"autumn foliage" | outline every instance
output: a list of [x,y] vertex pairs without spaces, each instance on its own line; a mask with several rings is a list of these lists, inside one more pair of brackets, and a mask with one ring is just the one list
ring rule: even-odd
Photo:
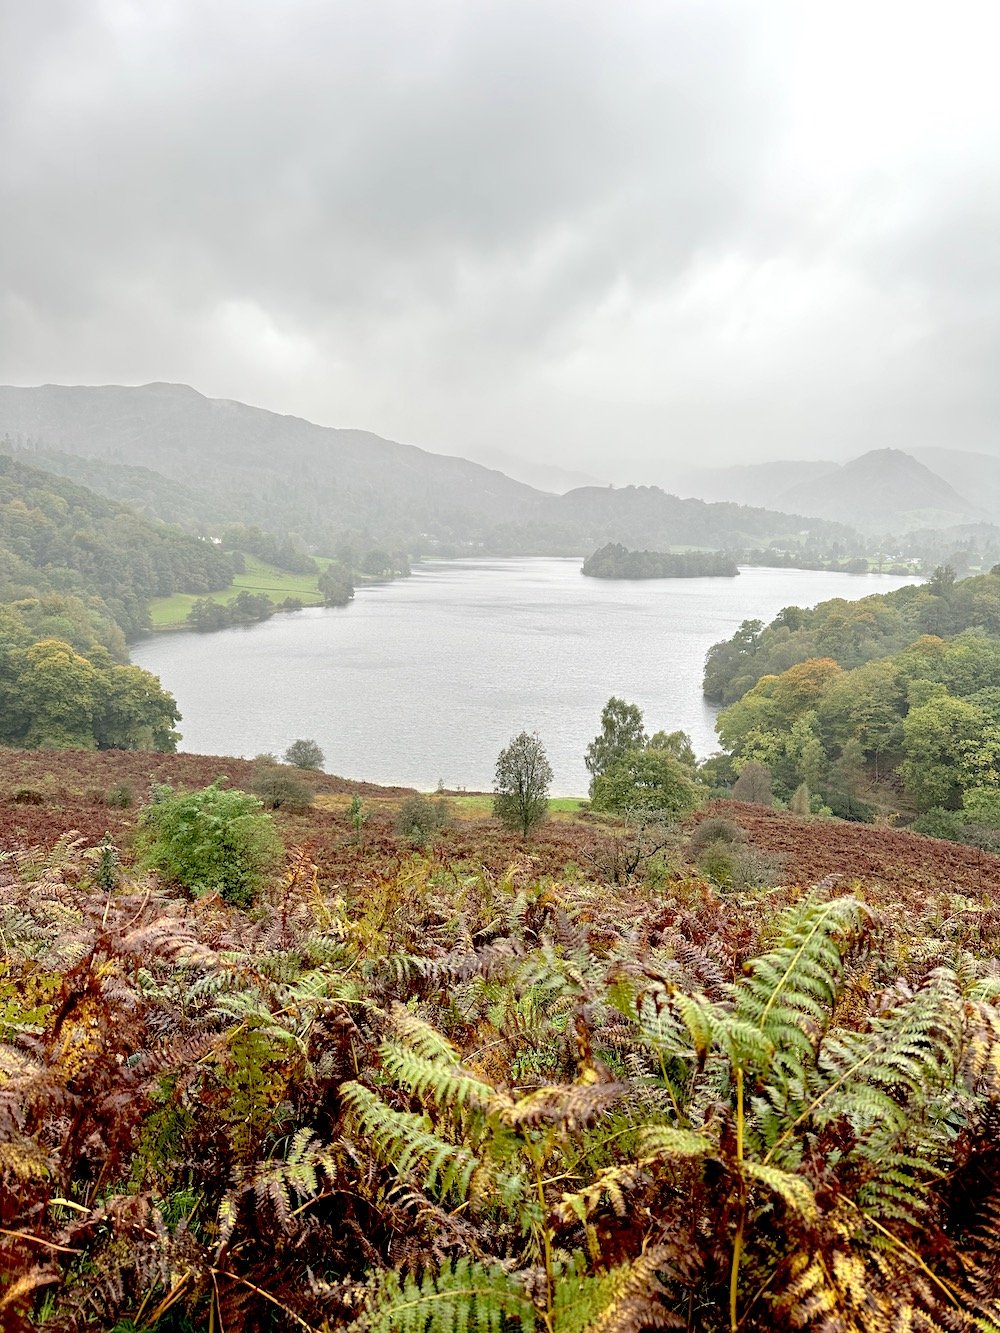
[[[730,820],[749,845],[788,831],[784,883],[728,896],[690,869],[684,830],[650,878],[604,883],[593,868],[614,827],[577,822],[529,855],[490,823],[448,829],[420,855],[398,836],[319,807],[281,821],[283,835],[328,821],[329,867],[300,848],[245,912],[210,894],[192,898],[130,868],[126,835],[134,811],[112,810],[122,847],[69,836],[37,848],[8,846],[0,870],[0,1319],[11,1330],[351,1329],[438,1333],[472,1330],[868,1330],[998,1329],[1000,1045],[997,878],[908,881],[884,877],[871,849],[864,877],[853,876],[849,838],[876,834],[843,826],[842,867],[803,887],[793,857],[816,823],[730,803],[705,817]],[[580,859],[555,874],[544,866],[575,845]],[[940,845],[901,833],[911,850]]]

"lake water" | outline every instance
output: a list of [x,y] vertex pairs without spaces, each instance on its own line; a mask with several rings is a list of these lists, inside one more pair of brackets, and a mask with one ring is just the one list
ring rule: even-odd
[[599,729],[600,710],[612,693],[642,707],[648,731],[684,729],[702,757],[717,748],[713,711],[700,696],[705,651],[751,617],[768,622],[786,605],[810,606],[835,596],[852,600],[914,581],[905,577],[744,568],[739,577],[633,581],[584,578],[579,559],[491,559],[421,563],[409,579],[361,589],[349,607],[277,615],[261,625],[209,634],[167,633],[134,645],[133,660],[158,675],[179,702],[184,751],[244,756],[283,751],[296,737],[314,738],[325,752],[327,771],[361,780],[431,789],[442,779],[448,788],[490,789],[497,753],[519,730],[538,731],[554,769],[553,795],[584,794],[589,783],[582,754]]

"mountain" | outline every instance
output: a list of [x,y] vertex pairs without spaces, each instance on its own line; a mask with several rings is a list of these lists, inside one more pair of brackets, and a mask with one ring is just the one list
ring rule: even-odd
[[542,493],[468,460],[437,455],[360,430],[329,428],[232,401],[208,399],[188,386],[156,383],[143,386],[0,388],[0,432],[19,442],[103,462],[148,468],[209,498],[217,521],[253,523],[278,531],[300,533],[309,542],[325,544],[333,533],[370,530],[381,538],[412,538],[424,533],[443,541],[459,540],[505,519],[511,511],[541,498]]
[[779,497],[796,486],[815,481],[837,470],[838,464],[825,461],[787,460],[727,467],[691,469],[675,474],[670,485],[680,494],[698,497],[707,501],[727,501],[770,508],[778,506]]
[[586,554],[609,541],[663,550],[680,543],[731,550],[779,538],[786,542],[838,543],[847,551],[857,536],[840,524],[757,508],[680,499],[656,487],[578,487],[560,496],[540,490],[468,460],[434,454],[363,431],[326,427],[235,402],[209,399],[187,386],[158,383],[139,387],[0,387],[0,436],[9,451],[63,471],[104,494],[133,503],[145,513],[214,534],[229,522],[255,524],[277,534],[297,534],[313,547],[330,552],[340,540],[357,536],[418,550],[475,549],[516,554]]
[[962,496],[941,477],[904,451],[886,448],[869,452],[818,478],[804,481],[782,493],[779,504],[795,511],[848,523],[875,532],[900,532],[922,527],[941,527],[985,518],[984,512]]
[[975,498],[976,502],[987,512],[994,523],[1000,522],[1000,458],[979,453],[937,448],[925,448],[912,450],[913,456],[948,482],[961,494]]
[[564,466],[531,459],[497,450],[485,450],[477,449],[475,461],[487,467],[499,470],[506,475],[542,491],[563,494],[570,490],[585,486],[599,486],[607,484],[607,480]]
[[780,461],[720,468],[691,469],[677,476],[678,490],[711,501],[726,500],[845,523],[877,535],[982,522],[1000,511],[1000,462],[977,455],[955,455],[943,450],[923,451],[924,461],[904,451],[888,448],[869,452],[842,465],[827,461]]

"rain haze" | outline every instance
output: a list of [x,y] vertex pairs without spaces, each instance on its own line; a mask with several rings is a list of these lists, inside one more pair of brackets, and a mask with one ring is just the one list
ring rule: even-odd
[[0,12],[0,381],[11,384],[186,382],[210,396],[230,398],[483,461],[518,455],[616,482],[656,480],[671,458],[721,464],[777,458],[848,458],[869,449],[941,446],[996,454],[1000,348],[1000,87],[995,72],[1000,12],[993,3],[665,3],[371,2],[363,4],[92,0],[5,1]]

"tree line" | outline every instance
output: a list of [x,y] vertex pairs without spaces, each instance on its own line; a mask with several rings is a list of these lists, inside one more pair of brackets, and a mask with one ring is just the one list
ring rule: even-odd
[[853,603],[827,602],[811,611],[787,607],[768,628],[746,621],[729,642],[712,649],[706,671],[706,692],[730,700],[716,723],[725,754],[713,764],[716,780],[726,780],[752,764],[768,771],[777,796],[787,800],[802,786],[836,813],[855,818],[872,817],[864,794],[877,787],[878,799],[919,814],[928,832],[1000,829],[1000,803],[994,799],[1000,778],[1000,571],[957,582],[948,570],[939,570],[927,585]]
[[680,553],[629,550],[619,543],[608,543],[587,557],[581,571],[586,576],[611,579],[619,578],[633,579],[713,577],[736,577],[739,572],[734,558],[729,554],[713,551],[692,551]]

